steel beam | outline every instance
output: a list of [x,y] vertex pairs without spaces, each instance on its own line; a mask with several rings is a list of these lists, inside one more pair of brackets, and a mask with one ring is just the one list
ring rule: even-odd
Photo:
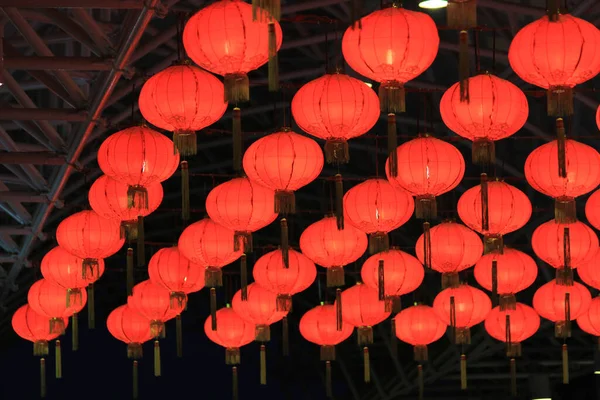
[[96,45],[100,50],[102,54],[113,54],[114,51],[112,43],[105,30],[103,30],[99,23],[93,17],[90,10],[79,8],[72,9],[73,14],[80,24],[86,27],[87,32]]
[[0,164],[17,164],[22,165],[22,164],[45,165],[64,165],[66,162],[65,156],[52,152],[0,152]]
[[70,35],[81,44],[86,47],[98,56],[107,55],[102,50],[98,48],[86,30],[67,15],[59,10],[50,8],[44,8],[41,12],[49,18],[59,28]]
[[87,8],[110,9],[144,9],[144,0],[2,0],[2,4],[4,7],[27,8]]
[[28,235],[32,233],[32,231],[31,227],[17,226],[13,226],[7,225],[9,226],[0,226],[0,234],[13,235]]
[[0,120],[6,120],[39,121],[58,120],[72,122],[82,122],[88,120],[88,115],[86,111],[65,109],[37,108],[0,108]]
[[15,201],[25,203],[44,203],[48,202],[47,196],[43,194],[29,192],[19,191],[6,191],[4,192],[0,192],[0,202]]
[[[47,184],[44,178],[40,172],[32,165],[24,165],[21,167],[23,171],[27,176],[29,181],[38,189],[43,190],[47,188]],[[17,152],[20,150],[16,144],[10,136],[5,130],[0,127],[0,143],[5,150],[13,152]]]
[[13,56],[4,58],[4,66],[6,69],[29,70],[66,70],[89,71],[111,71],[114,60],[110,58],[88,57],[67,57],[55,56],[51,57],[37,56]]

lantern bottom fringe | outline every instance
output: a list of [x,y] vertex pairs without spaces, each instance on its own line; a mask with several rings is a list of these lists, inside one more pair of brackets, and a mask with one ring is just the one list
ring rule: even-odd
[[45,356],[49,354],[49,349],[48,342],[45,340],[39,340],[34,342],[33,346],[34,348],[33,352],[34,356]]
[[400,296],[386,296],[384,300],[385,302],[385,311],[387,312],[391,312],[395,314],[399,313],[401,310],[401,300]]
[[503,254],[504,243],[503,242],[503,236],[498,234],[488,234],[484,236],[484,254],[489,254],[495,252],[499,254]]
[[570,116],[574,114],[573,101],[573,88],[562,86],[556,86],[554,87],[550,87],[547,92],[547,108],[549,116],[560,117]]
[[573,286],[574,283],[573,270],[572,268],[563,267],[563,268],[556,269],[556,283],[557,285],[566,286]]
[[331,139],[327,140],[324,148],[325,152],[326,161],[328,164],[332,164],[336,165],[345,164],[349,163],[350,159],[349,152],[349,147],[347,141],[342,139]]
[[332,378],[331,361],[326,361],[325,381],[326,391],[326,395],[329,399],[333,397],[332,382]]
[[238,400],[238,370],[236,366],[232,366],[232,399],[234,400]]
[[129,186],[127,191],[128,201],[128,209],[144,210],[148,210],[148,193],[146,188],[142,186],[137,185],[135,186]]
[[260,384],[262,385],[266,385],[267,383],[266,370],[266,347],[264,344],[260,346]]
[[447,24],[452,29],[471,29],[477,26],[477,0],[450,0],[447,5]]
[[421,195],[416,197],[415,206],[415,213],[417,219],[429,220],[437,218],[437,204],[435,196],[431,195]]
[[224,102],[228,102],[234,104],[245,102],[249,101],[249,80],[248,76],[244,73],[236,73],[234,74],[226,74],[224,77]]
[[179,309],[179,310],[183,309],[186,303],[187,299],[187,295],[183,292],[171,292],[170,295],[170,309]]
[[405,112],[405,92],[404,83],[397,81],[385,81],[380,84],[379,90],[380,108],[382,112],[391,113],[395,114]]
[[571,197],[560,197],[555,199],[555,219],[557,223],[567,224],[577,222],[576,211],[576,206],[575,199]]
[[137,400],[139,396],[139,380],[138,365],[138,361],[134,359],[133,363],[132,372],[132,399]]
[[63,335],[65,332],[65,327],[64,320],[61,318],[51,318],[49,321],[49,333],[52,334]]
[[326,279],[327,281],[327,287],[339,287],[344,286],[345,282],[345,276],[343,267],[331,267],[327,269]]
[[253,251],[253,247],[252,232],[244,231],[235,231],[234,236],[234,248],[233,250],[237,252],[241,250],[245,253],[250,253]]
[[276,190],[275,193],[274,212],[284,214],[292,214],[296,212],[295,205],[295,195],[293,191],[287,190]]
[[84,258],[82,264],[82,279],[90,281],[95,280],[99,278],[98,273],[99,275],[99,264],[97,259],[91,258]]
[[370,254],[374,254],[382,252],[389,250],[389,237],[387,232],[375,232],[370,234],[369,235],[369,250]]
[[129,241],[136,240],[138,236],[138,224],[137,220],[133,220],[131,221],[122,221],[121,224],[121,237],[122,239],[126,239]]
[[495,142],[486,138],[479,138],[474,140],[472,146],[472,160],[474,164],[479,165],[486,166],[495,164]]
[[60,340],[56,340],[55,345],[55,375],[56,379],[61,379],[62,377],[62,357],[61,344]]
[[281,5],[280,0],[252,0],[253,21],[268,21],[274,19],[279,21],[281,16]]
[[161,358],[159,341],[155,339],[154,344],[154,375],[155,377],[159,377],[162,375],[161,370]]
[[176,131],[173,133],[174,153],[179,152],[180,155],[185,156],[193,156],[197,154],[197,141],[196,132],[189,130],[184,130],[180,131]]
[[255,341],[262,342],[269,342],[271,337],[270,330],[270,325],[260,324],[255,326]]
[[417,345],[413,347],[414,351],[414,360],[419,363],[420,363],[424,362],[428,360],[428,349],[426,345]]
[[222,270],[220,268],[212,267],[207,267],[205,271],[205,287],[212,288],[219,287],[223,286],[222,274]]
[[335,346],[329,345],[324,345],[320,347],[320,360],[323,361],[331,361],[335,360],[336,357]]
[[466,356],[465,354],[461,354],[460,359],[460,370],[461,386],[461,390],[466,390],[467,388],[467,363]]
[[368,347],[365,346],[363,349],[363,364],[364,382],[368,384],[371,380],[370,375],[370,358],[369,351]]
[[510,369],[511,389],[511,395],[514,397],[518,396],[517,395],[517,390],[516,361],[513,357],[510,360]]
[[241,361],[241,356],[240,349],[238,348],[227,348],[226,350],[225,359],[226,365],[239,365]]
[[418,398],[419,400],[423,400],[424,390],[424,385],[423,366],[420,364],[418,364],[417,369],[417,376],[418,394]]
[[45,398],[47,389],[46,384],[46,362],[45,358],[41,358],[40,361],[40,396],[41,398]]
[[358,345],[361,346],[369,345],[373,343],[373,331],[372,327],[368,326],[357,327],[357,335]]
[[181,316],[180,314],[176,316],[176,347],[177,357],[181,358],[182,356],[183,358],[183,335],[182,328],[183,330]]
[[571,326],[570,321],[559,321],[555,323],[555,337],[557,338],[561,338],[565,339],[571,337]]
[[66,307],[68,308],[72,308],[70,307],[76,308],[76,306],[81,306],[82,302],[82,296],[81,289],[77,288],[69,288],[68,290],[67,288],[66,303]]
[[277,295],[276,306],[276,310],[279,311],[283,311],[288,312],[292,310],[292,296],[287,294],[279,294]]
[[141,343],[129,343],[127,346],[127,356],[129,359],[138,360],[142,358],[143,354],[143,348]]
[[514,294],[503,294],[499,296],[499,305],[500,311],[515,310],[516,310],[516,298]]
[[569,366],[568,353],[568,349],[566,344],[562,344],[562,366],[563,384],[569,384]]
[[522,350],[521,343],[507,343],[506,353],[507,357],[513,358],[516,357],[520,357],[522,354]]
[[457,272],[454,272],[450,273],[443,273],[442,276],[442,289],[451,288],[456,288],[459,286],[460,282],[459,276]]
[[471,335],[470,330],[469,328],[461,327],[457,327],[456,326],[454,335],[455,343],[456,344],[463,344],[467,345],[471,343]]
[[159,320],[152,320],[150,323],[150,330],[152,337],[157,338],[165,338],[166,334],[164,322],[163,322]]

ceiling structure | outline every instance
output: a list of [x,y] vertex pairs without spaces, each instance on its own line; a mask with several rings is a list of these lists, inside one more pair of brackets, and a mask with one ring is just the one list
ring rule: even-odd
[[[0,331],[3,337],[10,331],[10,318],[15,309],[25,302],[28,287],[39,275],[38,264],[45,251],[55,245],[54,230],[62,218],[87,206],[88,187],[101,173],[96,162],[96,152],[102,140],[119,128],[139,121],[137,97],[145,79],[178,60],[180,22],[206,2],[197,0],[0,0],[2,84],[0,91],[0,289]],[[289,102],[299,86],[323,74],[329,68],[344,67],[339,43],[351,15],[348,0],[286,0],[282,7],[283,45],[279,54],[282,91],[277,94],[268,93],[265,69],[250,73],[251,102],[241,110],[245,144],[289,122]],[[458,32],[445,29],[445,10],[429,11],[440,28],[440,52],[432,67],[408,86],[407,113],[398,118],[402,141],[425,130],[454,143],[470,161],[470,143],[449,132],[439,117],[438,103],[444,90],[457,81]],[[508,66],[507,50],[513,36],[521,27],[544,14],[545,0],[514,1],[478,0],[480,29],[472,35],[472,71],[489,70],[529,91],[535,89],[521,81]],[[530,251],[529,240],[534,228],[551,218],[551,201],[528,187],[523,176],[524,159],[536,147],[553,138],[553,119],[546,117],[544,96],[530,95],[530,120],[516,136],[498,143],[495,173],[526,192],[535,206],[531,221],[520,231],[506,238],[507,244]],[[360,383],[361,367],[360,351],[343,351],[338,364],[351,399],[368,400],[414,398],[416,370],[410,352],[394,352],[388,325],[377,327],[373,356],[372,385]],[[204,198],[213,186],[231,177],[230,110],[223,119],[199,136],[199,155],[190,159],[193,221],[202,218]],[[490,338],[478,326],[467,352],[471,369],[469,399],[507,398],[508,363],[503,356],[503,345]],[[526,393],[531,373],[543,373],[554,379],[560,375],[560,345],[554,337],[552,325],[546,321],[537,335],[525,347],[518,374],[519,388]],[[459,349],[445,341],[430,349],[431,362],[425,366],[425,381],[432,399],[460,399],[458,367]],[[177,176],[165,183],[165,200],[157,212],[148,218],[146,238],[152,250],[176,241],[183,226],[180,220],[179,180]],[[350,143],[351,163],[340,170],[349,183],[382,173],[385,156],[385,138],[377,139],[377,132],[385,132],[385,119],[369,134]],[[330,177],[338,171],[326,166],[320,179],[298,194],[298,214],[290,218],[291,242],[296,244],[302,230],[329,209]],[[567,123],[569,135],[600,149],[594,117],[599,101],[593,87],[600,82],[598,77],[575,94],[575,114]],[[576,331],[570,343],[572,376],[589,374],[595,367],[590,355],[591,339]],[[442,213],[453,218],[458,195],[477,183],[479,171],[470,165],[460,188],[440,199]],[[570,12],[600,26],[600,3],[596,0],[574,0],[566,2]],[[420,226],[413,221],[392,235],[393,242],[411,250],[420,232]],[[258,248],[278,243],[277,227],[257,233]],[[439,289],[438,278],[427,276],[427,292],[418,295],[430,301]],[[299,309],[307,308],[323,295],[314,287],[301,301]],[[540,271],[537,286],[553,278],[552,271],[538,260]],[[379,6],[380,1],[365,1],[365,14]],[[404,1],[405,8],[417,9],[416,1]],[[532,292],[518,298],[530,304]],[[357,76],[346,66],[346,73]]]

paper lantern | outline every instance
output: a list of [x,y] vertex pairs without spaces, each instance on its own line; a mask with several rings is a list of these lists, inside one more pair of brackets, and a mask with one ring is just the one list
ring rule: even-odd
[[529,112],[528,103],[524,93],[516,86],[510,82],[488,73],[484,73],[468,78],[469,102],[461,100],[461,82],[456,83],[447,90],[442,97],[440,104],[440,111],[442,119],[446,126],[458,135],[472,141],[472,159],[475,164],[487,164],[495,162],[495,142],[513,135],[523,127],[527,120]]
[[428,359],[427,345],[439,340],[445,333],[447,327],[438,317],[433,308],[425,305],[414,305],[403,310],[394,318],[395,330],[398,339],[411,345],[414,347],[414,360],[420,363]]
[[360,20],[361,29],[348,28],[343,36],[342,45],[342,50],[345,60],[351,68],[360,74],[368,78],[381,83],[379,93],[382,111],[393,113],[403,112],[405,108],[404,95],[404,84],[418,76],[430,67],[437,55],[439,44],[439,38],[437,28],[432,18],[424,13],[407,10],[394,4],[388,7],[374,12]]
[[600,297],[596,297],[591,300],[590,306],[587,311],[581,314],[577,319],[577,326],[585,332],[596,337],[600,337]]
[[142,344],[153,338],[150,328],[150,321],[141,314],[134,310],[126,304],[118,307],[111,312],[107,319],[107,327],[110,333],[117,339],[127,344],[127,352],[128,358],[136,360],[140,359],[143,353]]
[[425,134],[417,138],[404,143],[397,148],[396,153],[398,165],[398,174],[394,178],[390,173],[390,159],[386,160],[386,175],[391,184],[399,186],[407,191],[416,198],[415,210],[417,218],[428,219],[435,217],[437,212],[435,197],[454,189],[464,177],[465,167],[463,156],[453,145]]
[[151,334],[153,338],[164,337],[164,323],[169,320],[174,318],[184,310],[187,299],[186,296],[180,303],[171,301],[170,291],[156,284],[149,280],[146,280],[134,286],[132,295],[128,297],[128,306],[149,320]]
[[81,301],[75,302],[70,302],[68,306],[66,299],[71,295],[68,290],[46,279],[40,279],[33,284],[29,289],[27,298],[30,307],[37,313],[49,319],[48,333],[62,335],[66,329],[65,321],[72,315],[79,312],[85,305],[87,301],[87,293],[81,290]]
[[369,245],[371,254],[389,249],[389,243],[388,232],[398,228],[408,221],[414,212],[414,202],[410,194],[402,188],[392,186],[386,179],[367,179],[347,191],[343,199],[344,219],[369,236]]
[[594,227],[595,229],[600,230],[600,190],[597,190],[591,194],[586,203],[585,208],[585,212],[588,223]]
[[301,129],[311,135],[326,141],[325,152],[327,163],[340,164],[349,162],[348,140],[363,135],[373,128],[377,122],[380,114],[379,101],[375,92],[362,81],[344,74],[337,73],[325,75],[302,86],[293,97],[291,108],[294,119]]
[[197,154],[197,147],[196,132],[210,126],[221,118],[229,105],[223,101],[223,84],[211,74],[195,66],[184,63],[169,67],[153,76],[145,82],[140,93],[138,104],[141,113],[146,120],[155,126],[173,133],[173,141],[179,153],[185,156]]
[[358,328],[358,339],[359,345],[367,345],[373,343],[373,332],[372,327],[382,322],[390,316],[390,311],[386,311],[384,302],[379,300],[378,293],[375,289],[370,288],[367,286],[360,283],[341,292],[343,305],[342,312],[342,317],[344,321]]
[[522,303],[516,303],[515,308],[511,309],[502,310],[498,307],[493,308],[485,320],[485,328],[489,335],[498,340],[507,343],[507,356],[513,358],[521,355],[521,343],[535,334],[538,330],[540,326],[540,318],[534,309]]
[[243,319],[256,326],[256,335],[255,340],[262,342],[266,342],[270,340],[270,325],[279,321],[287,315],[287,311],[277,311],[277,295],[255,283],[253,283],[248,286],[248,296],[247,301],[242,301],[242,295],[241,290],[237,291],[233,297],[232,302],[232,309]]
[[294,192],[315,180],[321,172],[323,167],[323,154],[318,144],[313,140],[285,128],[279,132],[262,137],[251,145],[244,154],[243,161],[244,171],[250,180],[257,183],[266,188],[275,191],[275,213],[295,213],[295,201]]
[[331,287],[344,286],[344,277],[343,266],[355,261],[363,255],[367,247],[368,243],[367,237],[364,233],[350,225],[345,225],[344,229],[338,230],[336,219],[335,217],[326,217],[306,227],[300,237],[300,246],[302,253],[315,263],[327,269],[327,285]]
[[577,85],[585,82],[596,76],[600,71],[600,56],[596,50],[600,45],[600,31],[592,24],[584,20],[568,14],[558,14],[551,17],[544,16],[521,29],[515,36],[509,48],[508,56],[511,67],[520,78],[529,83],[548,90],[548,115],[555,116],[567,116],[573,114],[573,88]]
[[259,258],[255,263],[253,269],[253,277],[257,284],[277,295],[277,301],[276,306],[278,311],[291,311],[292,301],[292,295],[302,292],[306,289],[315,281],[317,274],[315,264],[307,257],[301,253],[289,248],[289,267],[284,266],[282,250],[277,250],[267,253]]
[[206,199],[206,210],[211,220],[235,232],[233,243],[235,252],[240,249],[239,244],[243,243],[243,252],[252,252],[252,233],[272,223],[278,217],[274,211],[275,205],[274,199],[275,195],[274,191],[266,188],[244,177],[233,179],[217,186],[211,190]]

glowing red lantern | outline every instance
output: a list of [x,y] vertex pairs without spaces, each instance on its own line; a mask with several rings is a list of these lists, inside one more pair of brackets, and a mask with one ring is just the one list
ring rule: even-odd
[[345,60],[351,68],[363,76],[381,83],[379,94],[383,111],[394,113],[403,112],[405,108],[404,95],[404,84],[420,75],[432,64],[437,54],[439,45],[439,38],[437,28],[432,18],[424,13],[407,10],[394,4],[392,6],[376,11],[361,19],[361,29],[348,28],[343,36],[342,49]]
[[180,154],[186,156],[197,154],[196,131],[206,128],[220,119],[227,109],[227,103],[222,101],[224,88],[220,80],[209,73],[197,67],[185,63],[169,67],[153,76],[144,83],[138,101],[140,111],[145,119],[153,125],[162,129],[173,132],[173,141]]
[[393,185],[397,185],[406,190],[412,195],[416,197],[416,218],[427,219],[435,217],[437,213],[435,197],[451,190],[458,186],[464,175],[465,165],[462,154],[453,145],[425,134],[417,138],[404,143],[397,147],[396,153],[398,165],[398,174],[394,178],[390,173],[390,159],[386,161],[386,174],[388,179]]
[[450,220],[440,223],[429,230],[429,240],[426,240],[426,234],[422,234],[417,241],[415,247],[416,256],[422,263],[426,262],[428,251],[430,254],[430,267],[436,271],[442,273],[442,287],[458,286],[458,272],[462,271],[471,267],[480,259],[483,252],[483,245],[480,238],[474,231],[463,225]]
[[174,318],[184,310],[187,299],[187,295],[181,302],[172,303],[170,291],[148,280],[146,280],[134,286],[132,295],[128,297],[128,306],[149,320],[151,334],[153,338],[164,337],[164,323],[169,320]]
[[275,213],[281,213],[295,212],[295,201],[294,192],[315,180],[321,172],[323,167],[323,154],[318,144],[313,140],[285,128],[279,132],[265,136],[253,143],[244,153],[243,162],[244,171],[250,180],[255,182],[266,188],[275,191]]
[[[527,195],[517,188],[502,181],[495,180],[468,189],[459,199],[457,206],[458,213],[462,221],[470,228],[484,235],[484,240],[486,253],[497,249],[501,250],[503,242],[502,236],[508,233],[513,232],[523,227],[530,219],[532,212],[532,207]],[[483,212],[485,207],[487,213]]]
[[415,257],[396,248],[373,255],[366,260],[361,269],[361,277],[365,285],[370,288],[378,291],[380,300],[384,297],[386,311],[398,312],[400,308],[400,296],[411,292],[417,289],[423,281],[424,275],[424,270],[422,265]]
[[597,289],[600,289],[600,269],[598,267],[600,260],[600,249],[595,252],[595,254],[586,262],[581,263],[578,267],[578,275],[581,280],[588,285]]
[[150,321],[141,314],[134,310],[126,304],[115,308],[109,315],[107,319],[107,327],[110,333],[117,339],[127,344],[127,351],[128,357],[136,360],[142,358],[142,344],[153,338],[150,328]]
[[514,134],[523,127],[527,120],[529,112],[528,104],[525,94],[516,86],[510,82],[488,73],[484,73],[473,77],[468,78],[469,102],[461,101],[460,82],[453,85],[445,92],[441,99],[440,108],[441,117],[448,128],[460,136],[473,141],[472,157],[474,164],[482,164],[493,163],[495,159],[494,142],[508,137]]
[[234,231],[234,238],[233,243],[235,251],[239,250],[239,245],[243,242],[243,252],[252,252],[252,233],[272,223],[278,217],[274,211],[275,205],[274,199],[275,193],[271,190],[251,181],[247,177],[233,179],[217,186],[209,193],[206,199],[206,211],[210,218],[217,223]]
[[534,309],[522,303],[516,303],[514,309],[509,309],[503,310],[499,307],[493,308],[485,320],[485,328],[489,335],[498,340],[507,343],[507,356],[513,358],[521,355],[521,343],[535,334],[540,326],[540,318]]
[[559,169],[559,159],[557,155],[559,151],[559,144],[556,140],[545,144],[535,149],[528,157],[525,164],[525,177],[530,185],[539,192],[555,199],[555,218],[561,222],[571,222],[576,221],[575,198],[594,190],[600,183],[600,154],[592,147],[567,138],[564,145],[565,153],[566,177],[561,177]]
[[162,134],[144,126],[135,126],[115,133],[108,137],[100,146],[97,156],[99,166],[106,175],[129,186],[128,191],[129,207],[148,208],[149,204],[147,192],[147,187],[152,184],[164,181],[173,175],[179,164],[180,154],[173,151],[173,142]]
[[232,309],[243,319],[256,326],[256,335],[255,340],[262,342],[266,342],[270,340],[270,325],[279,321],[287,315],[287,311],[278,311],[277,306],[277,295],[256,283],[252,283],[247,287],[248,295],[247,301],[242,301],[242,295],[241,290],[237,291],[232,300]]
[[343,199],[344,218],[351,224],[369,235],[369,245],[371,254],[389,249],[389,243],[388,232],[398,228],[408,221],[414,212],[414,202],[410,194],[401,188],[392,186],[387,180],[375,178],[367,180],[355,186],[346,192]]
[[34,283],[30,288],[28,292],[28,302],[30,306],[35,312],[44,316],[49,319],[49,333],[54,334],[63,335],[66,327],[64,321],[74,314],[79,312],[85,305],[87,301],[87,294],[84,290],[80,293],[81,301],[75,301],[67,303],[66,299],[72,294],[66,289],[46,279],[41,279]]
[[496,252],[487,254],[481,257],[474,267],[474,276],[477,282],[484,288],[500,296],[500,310],[514,309],[516,303],[515,294],[527,288],[533,284],[537,277],[538,269],[536,263],[530,256],[523,252],[510,248],[504,248],[503,253]]
[[400,340],[414,346],[414,355],[415,361],[420,362],[426,361],[428,357],[427,345],[439,340],[445,333],[447,327],[438,317],[433,308],[425,305],[414,305],[403,310],[395,316],[394,320],[396,336]]
[[344,229],[338,230],[336,219],[335,217],[326,217],[307,227],[300,236],[300,246],[302,253],[315,263],[327,269],[327,284],[329,287],[344,286],[344,275],[343,266],[355,261],[363,255],[367,247],[368,243],[367,237],[364,233],[350,225],[345,225]]
[[569,224],[558,224],[554,219],[540,225],[534,232],[532,236],[532,248],[535,254],[545,262],[557,269],[557,283],[569,285],[573,279],[572,269],[590,261],[598,251],[599,247],[599,243],[598,238],[594,231],[582,222],[577,222]]
[[592,299],[589,307],[587,311],[581,314],[577,319],[577,326],[585,332],[591,335],[595,336],[600,337],[600,297],[596,297]]
[[374,127],[379,118],[380,113],[379,101],[375,92],[362,81],[338,72],[334,74],[327,74],[302,86],[295,95],[292,101],[292,113],[296,122],[300,128],[309,134],[318,138],[326,140],[325,149],[327,163],[341,164],[349,162],[348,140],[363,135]]
[[194,62],[203,68],[213,73],[224,76],[225,84],[225,100],[230,102],[247,101],[249,97],[249,84],[247,73],[260,67],[276,55],[282,43],[282,31],[278,22],[268,17],[254,22],[252,6],[242,0],[220,0],[205,7],[200,10],[188,20],[183,33],[183,43],[187,53]]
[[584,20],[568,14],[560,14],[551,19],[545,16],[527,25],[516,34],[509,48],[509,61],[512,68],[519,77],[529,83],[548,90],[548,115],[555,116],[573,115],[573,87],[589,80],[600,72],[600,57],[597,53],[597,49],[600,44],[600,31],[592,24]]
[[585,208],[585,212],[588,223],[598,230],[600,230],[600,190],[597,190],[591,194],[586,203]]
[[260,257],[255,263],[253,269],[253,276],[257,284],[277,295],[277,302],[276,306],[278,311],[290,311],[292,304],[292,295],[302,292],[310,286],[315,280],[317,274],[315,264],[307,257],[301,253],[289,248],[289,266],[286,268],[284,264],[283,255],[281,250],[276,250],[268,253]]

